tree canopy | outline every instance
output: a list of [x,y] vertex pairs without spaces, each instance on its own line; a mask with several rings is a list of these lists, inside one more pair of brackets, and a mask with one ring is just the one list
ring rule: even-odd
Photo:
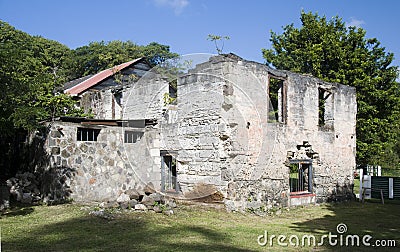
[[38,128],[41,121],[50,120],[55,117],[63,115],[84,116],[81,110],[75,108],[72,97],[55,91],[59,87],[67,81],[89,75],[139,57],[146,57],[150,64],[155,65],[161,63],[167,59],[176,57],[178,55],[169,51],[169,46],[153,42],[145,46],[137,45],[130,41],[92,42],[85,46],[72,50],[58,42],[46,39],[39,36],[32,36],[16,29],[7,23],[0,20],[0,83],[2,90],[0,97],[0,135],[10,135],[16,129],[34,130]]
[[387,51],[376,38],[366,38],[366,32],[363,28],[347,27],[341,18],[337,16],[328,21],[325,16],[321,17],[317,14],[302,12],[300,17],[302,25],[299,29],[292,24],[285,26],[281,35],[271,31],[272,49],[262,49],[263,56],[268,64],[280,69],[288,70],[300,73],[306,73],[330,82],[336,82],[356,87],[357,93],[357,164],[363,165],[368,164],[376,164],[386,167],[399,167],[400,155],[398,142],[400,135],[399,127],[400,103],[400,94],[399,85],[396,81],[398,74],[398,67],[391,64],[395,56]]
[[0,179],[10,176],[20,169],[26,169],[22,160],[27,156],[20,147],[20,143],[24,138],[26,132],[43,129],[42,122],[50,121],[59,116],[86,116],[81,109],[77,108],[72,97],[57,91],[66,82],[90,74],[94,74],[100,71],[139,57],[146,57],[150,64],[155,65],[178,55],[169,51],[169,46],[153,42],[145,46],[137,45],[129,41],[94,42],[73,50],[56,41],[49,40],[39,36],[32,36],[16,29],[7,23],[0,20],[0,152],[0,164],[3,168]]
[[70,80],[87,75],[96,73],[100,71],[131,60],[141,57],[146,57],[149,63],[154,66],[168,59],[174,58],[179,55],[169,51],[169,46],[160,44],[153,42],[145,46],[141,46],[129,41],[125,42],[116,40],[115,41],[105,42],[104,41],[98,42],[92,42],[85,46],[80,47],[72,51],[71,57],[67,63],[69,71],[68,72]]
[[0,106],[2,109],[0,112],[0,119],[1,123],[0,134],[5,135],[11,134],[16,129],[22,128],[28,130],[32,130],[36,129],[41,121],[63,114],[74,114],[79,112],[74,106],[73,100],[65,94],[54,94],[55,87],[66,80],[63,67],[64,61],[69,57],[71,52],[69,48],[55,41],[48,40],[37,36],[31,36],[23,32],[17,30],[5,22],[0,21],[0,83],[2,91],[0,94]]

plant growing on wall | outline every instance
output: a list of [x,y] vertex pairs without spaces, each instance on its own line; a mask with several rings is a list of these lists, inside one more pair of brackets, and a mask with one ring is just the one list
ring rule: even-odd
[[207,38],[207,40],[214,42],[215,47],[218,54],[222,54],[224,47],[224,41],[228,40],[231,38],[228,36],[224,36],[209,34]]
[[163,99],[164,101],[164,105],[167,106],[167,105],[175,103],[176,99],[176,97],[171,97],[169,93],[164,93]]

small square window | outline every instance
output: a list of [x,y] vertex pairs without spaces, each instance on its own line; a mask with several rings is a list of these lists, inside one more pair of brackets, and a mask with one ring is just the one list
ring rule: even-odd
[[100,129],[84,128],[79,128],[78,126],[77,131],[77,141],[97,141],[98,136],[100,132]]
[[131,131],[125,131],[124,138],[124,143],[135,143],[141,139],[144,133],[143,132]]

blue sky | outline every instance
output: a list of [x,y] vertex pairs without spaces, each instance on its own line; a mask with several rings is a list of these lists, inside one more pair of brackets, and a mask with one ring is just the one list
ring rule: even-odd
[[115,1],[93,0],[70,0],[66,1],[48,0],[0,0],[0,19],[9,23],[18,29],[33,35],[40,35],[46,38],[58,41],[73,49],[80,46],[87,45],[90,41],[130,40],[143,46],[153,41],[171,46],[171,51],[182,54],[199,53],[216,53],[213,43],[207,40],[207,34],[227,35],[231,39],[225,42],[224,52],[233,52],[246,59],[260,62],[264,62],[261,52],[261,48],[270,48],[270,30],[281,33],[283,26],[292,23],[300,27],[300,10],[316,12],[329,18],[338,15],[348,24],[359,26],[367,30],[367,37],[376,37],[389,52],[393,52],[396,58],[394,64],[400,66],[400,38],[399,34],[400,20],[400,1],[338,0],[334,1],[316,0],[245,1],[225,0],[121,0]]

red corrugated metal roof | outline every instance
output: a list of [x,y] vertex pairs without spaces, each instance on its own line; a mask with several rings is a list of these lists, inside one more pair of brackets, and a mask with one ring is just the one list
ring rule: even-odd
[[73,95],[77,95],[96,85],[107,78],[111,76],[117,72],[122,70],[137,62],[143,58],[139,58],[134,60],[133,60],[116,66],[102,71],[85,80],[78,84],[64,91],[66,93]]

